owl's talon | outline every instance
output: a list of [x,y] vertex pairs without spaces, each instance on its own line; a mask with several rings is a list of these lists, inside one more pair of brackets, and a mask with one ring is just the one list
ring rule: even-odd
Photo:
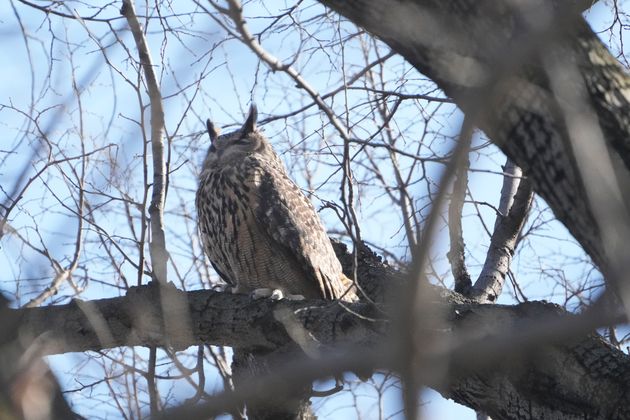
[[231,285],[223,283],[221,284],[216,284],[212,286],[212,290],[217,292],[226,293],[233,293],[234,288]]
[[270,297],[271,300],[282,300],[284,297],[285,299],[284,293],[279,289],[274,289],[269,297]]
[[297,301],[305,299],[303,295],[286,294],[280,289],[260,288],[255,290],[251,293],[251,297],[256,300],[263,298],[269,298],[272,300],[277,301],[285,299],[288,300],[293,300]]
[[266,288],[260,288],[252,291],[251,294],[252,299],[257,300],[263,298],[271,297],[276,289]]

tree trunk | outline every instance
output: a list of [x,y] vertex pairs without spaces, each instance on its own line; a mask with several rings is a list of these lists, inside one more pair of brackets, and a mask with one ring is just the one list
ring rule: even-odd
[[[262,388],[260,394],[266,397],[258,401],[253,399],[247,402],[246,407],[247,418],[254,420],[313,420],[317,419],[312,410],[310,400],[312,387],[310,379],[292,387],[293,392],[276,395]],[[240,386],[249,383],[257,378],[268,376],[278,369],[287,360],[295,358],[295,352],[301,351],[294,346],[289,346],[289,349],[279,349],[270,351],[260,350],[250,350],[235,348],[233,357],[232,368],[235,387],[235,392],[239,392]]]

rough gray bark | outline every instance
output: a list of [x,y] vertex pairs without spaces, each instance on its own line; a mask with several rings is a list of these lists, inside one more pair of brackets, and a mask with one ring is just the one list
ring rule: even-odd
[[[630,87],[630,78],[577,12],[591,3],[575,1],[559,1],[534,4],[536,8],[516,10],[516,3],[472,0],[406,0],[392,1],[370,0],[319,0],[324,4],[382,39],[453,98],[464,112],[474,114],[476,123],[531,179],[535,191],[539,193],[599,266],[606,272],[608,258],[596,215],[597,211],[591,204],[572,147],[572,141],[561,106],[557,100],[558,93],[552,90],[544,63],[551,56],[561,56],[567,66],[575,66],[603,132],[606,147],[616,165],[617,175],[625,179],[630,165],[630,103],[627,92]],[[534,24],[550,17],[548,26]]]
[[[3,322],[0,326],[0,417],[4,419],[38,418],[65,419],[74,419],[79,418],[68,405],[54,376],[42,359],[37,344],[29,346],[22,341],[19,332],[20,323]],[[5,320],[11,312],[4,297],[0,294],[0,319]]]
[[[487,413],[494,419],[561,418],[630,419],[630,358],[607,344],[596,335],[579,335],[564,327],[545,329],[555,323],[574,318],[555,305],[535,302],[514,306],[482,305],[469,302],[457,294],[439,289],[426,311],[439,318],[443,313],[450,328],[418,333],[420,338],[430,334],[443,343],[457,343],[454,347],[438,347],[436,351],[427,355],[427,366],[448,363],[448,376],[426,376],[429,385],[458,402]],[[351,309],[364,316],[358,318],[335,302],[315,301],[291,302],[251,301],[249,297],[208,291],[178,292],[188,297],[190,319],[182,315],[180,322],[190,322],[195,342],[182,342],[180,337],[165,337],[160,306],[154,304],[158,298],[158,286],[145,286],[130,290],[125,297],[42,308],[30,308],[11,311],[4,319],[18,326],[23,337],[45,338],[49,345],[43,350],[48,353],[93,350],[125,345],[167,346],[177,342],[179,348],[202,343],[268,351],[283,348],[297,340],[303,353],[324,357],[322,366],[301,381],[332,373],[325,370],[327,350],[333,345],[336,353],[344,348],[379,349],[384,345],[391,353],[395,341],[388,338],[390,324],[372,306],[360,303],[351,305]],[[360,258],[360,279],[366,290],[383,296],[382,288],[395,290],[402,277],[371,254],[363,252]],[[384,354],[373,366],[396,370],[396,356]],[[300,340],[295,330],[303,329],[313,335],[312,341]],[[226,409],[225,405],[207,411]],[[352,360],[361,358],[351,353]]]
[[533,197],[531,185],[527,179],[520,178],[522,174],[520,169],[508,160],[504,168],[506,174],[502,190],[499,208],[484,266],[472,290],[466,296],[480,303],[494,303],[500,295],[513,257],[518,237],[526,219]]
[[[487,360],[483,367],[477,366],[472,368],[464,363],[454,363],[449,376],[452,381],[447,387],[435,387],[444,394],[465,405],[488,414],[492,419],[623,419],[630,415],[629,407],[625,406],[630,392],[629,383],[625,378],[628,374],[628,356],[619,351],[607,352],[611,349],[604,341],[594,335],[569,341],[561,345],[550,333],[544,340],[549,344],[536,346],[519,341],[510,345],[487,336],[487,350],[496,345],[493,361]],[[552,314],[555,310],[560,317],[562,313],[550,305],[538,302],[519,305],[513,308],[500,308],[499,312],[505,311],[505,318],[494,311],[494,304],[476,307],[463,323],[468,329],[474,326],[467,323],[474,319],[484,324],[476,326],[486,330],[490,322],[507,322],[507,326],[498,327],[517,330],[529,322],[554,322]],[[551,316],[546,320],[538,318],[543,312]],[[479,349],[479,356],[483,355],[484,349]],[[515,351],[520,344],[525,347]]]
[[[169,346],[179,350],[203,343],[242,348],[274,349],[282,347],[292,341],[279,319],[286,307],[295,312],[299,308],[309,308],[296,316],[300,323],[307,324],[318,340],[324,343],[340,343],[346,340],[356,341],[356,345],[374,345],[378,337],[377,331],[383,328],[382,324],[363,321],[345,310],[336,302],[317,301],[299,302],[275,302],[268,299],[252,300],[246,295],[237,295],[206,290],[188,292],[176,291],[187,298],[190,315],[181,312],[178,323],[191,325],[193,339],[186,341],[187,333],[179,337],[174,330],[168,337],[164,330],[163,309],[154,303],[159,301],[158,286],[152,283],[150,285],[131,288],[125,297],[85,301],[76,300],[69,304],[46,307],[10,310],[6,317],[7,321],[19,324],[21,334],[32,339],[43,337],[47,343],[42,354],[55,354],[103,349],[121,346]],[[375,312],[363,303],[352,307],[366,316],[373,317]],[[353,337],[347,336],[349,330],[355,331]]]
[[[247,418],[254,420],[313,420],[317,419],[312,409],[310,400],[312,387],[312,382],[305,378],[292,386],[290,390],[281,393],[275,392],[271,393],[264,386],[260,387],[259,393],[267,397],[259,401],[253,400],[245,401]],[[258,378],[271,375],[299,353],[299,346],[289,345],[284,348],[269,351],[249,349],[246,350],[235,348],[232,365],[232,370],[234,378],[235,392],[238,393],[240,389]]]
[[462,224],[462,216],[468,182],[468,171],[470,166],[469,159],[466,159],[464,164],[457,168],[448,209],[448,221],[450,248],[447,254],[454,280],[454,290],[460,294],[468,295],[472,287],[472,281],[467,269],[465,261],[465,247]]

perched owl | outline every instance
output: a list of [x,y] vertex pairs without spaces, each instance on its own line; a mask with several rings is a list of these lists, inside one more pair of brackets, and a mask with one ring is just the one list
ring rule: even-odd
[[241,129],[221,136],[208,119],[207,127],[211,143],[200,174],[196,202],[199,229],[205,252],[218,274],[231,286],[234,293],[252,293],[256,296],[333,299],[352,301],[357,298],[351,287],[351,282],[343,273],[318,214],[308,199],[288,176],[284,166],[269,142],[256,128],[257,108],[252,104],[248,117]]

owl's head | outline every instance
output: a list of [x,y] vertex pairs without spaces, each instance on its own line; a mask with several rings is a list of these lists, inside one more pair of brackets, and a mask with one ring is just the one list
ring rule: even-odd
[[250,108],[248,117],[240,129],[223,135],[219,135],[219,131],[209,119],[207,121],[207,128],[211,143],[203,165],[203,170],[213,170],[234,165],[241,161],[246,157],[252,155],[275,162],[279,162],[279,159],[273,150],[271,145],[261,132],[256,128],[257,114],[257,108],[253,103]]

